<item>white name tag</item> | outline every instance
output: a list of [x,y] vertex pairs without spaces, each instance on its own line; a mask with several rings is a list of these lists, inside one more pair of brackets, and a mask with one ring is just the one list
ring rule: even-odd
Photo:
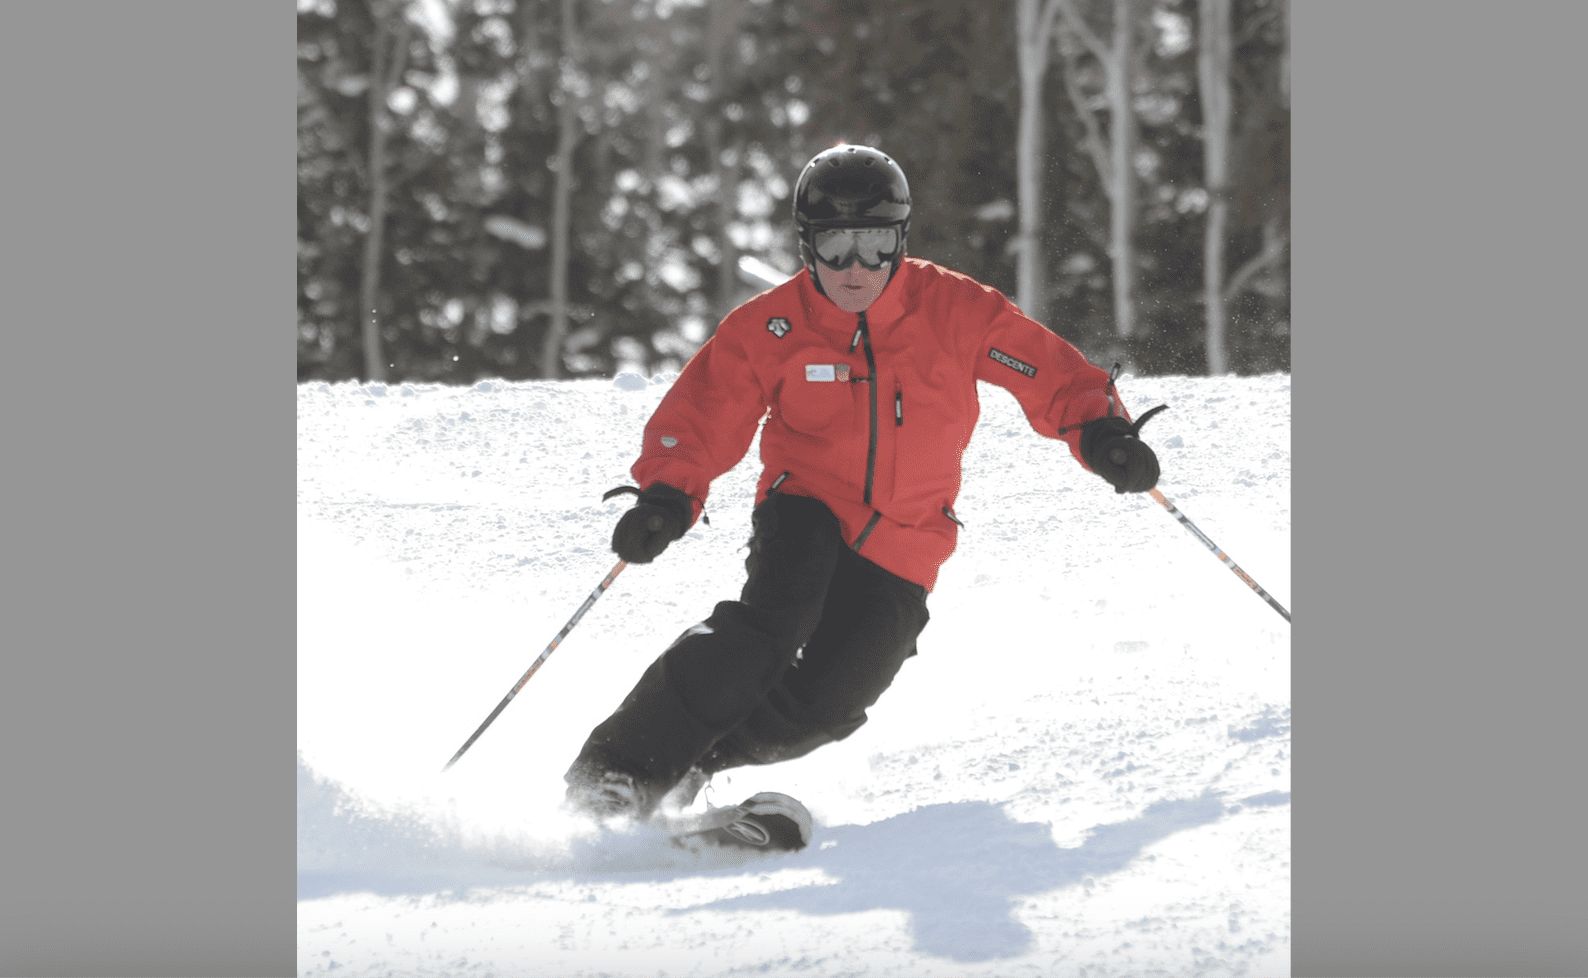
[[825,382],[836,382],[836,369],[834,364],[808,364],[805,368],[805,377],[806,381]]

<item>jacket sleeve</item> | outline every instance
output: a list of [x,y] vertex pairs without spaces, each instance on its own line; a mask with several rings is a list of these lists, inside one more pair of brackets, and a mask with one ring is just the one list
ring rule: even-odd
[[732,315],[689,361],[646,425],[641,454],[630,472],[642,489],[660,481],[691,496],[694,508],[691,525],[701,514],[713,480],[735,466],[745,456],[769,402],[750,363],[742,339],[743,331],[734,329]]
[[989,289],[973,300],[984,324],[979,349],[975,350],[976,378],[1005,388],[1015,396],[1034,430],[1044,436],[1065,441],[1078,462],[1086,468],[1079,449],[1080,425],[1110,414],[1130,418],[1112,385],[1107,371],[1088,362],[1075,347],[1022,312],[998,291]]

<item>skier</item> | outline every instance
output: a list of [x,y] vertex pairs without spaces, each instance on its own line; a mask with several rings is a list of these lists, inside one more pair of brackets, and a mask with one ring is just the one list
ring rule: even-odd
[[[760,475],[743,593],[688,629],[652,663],[616,711],[594,729],[566,776],[568,804],[595,817],[649,815],[688,807],[709,776],[732,767],[790,760],[853,734],[909,656],[929,618],[926,600],[962,526],[952,509],[961,484],[961,459],[978,417],[977,380],[1011,390],[1038,434],[1065,441],[1081,464],[1125,493],[1153,489],[1160,467],[1117,397],[1112,377],[993,289],[935,263],[905,256],[912,204],[906,178],[898,163],[873,147],[840,144],[813,157],[799,175],[792,204],[804,270],[731,312],[686,366],[645,427],[641,455],[632,468],[638,500],[618,521],[611,546],[623,561],[653,561],[701,517],[712,481],[742,460],[762,419]],[[763,795],[758,811],[800,824],[801,844],[809,839],[808,814],[784,795]]]

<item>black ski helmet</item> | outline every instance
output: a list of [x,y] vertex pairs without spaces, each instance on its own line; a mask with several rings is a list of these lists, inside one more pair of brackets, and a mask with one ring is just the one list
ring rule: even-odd
[[817,230],[840,227],[869,227],[899,225],[900,236],[899,250],[891,266],[889,280],[896,273],[904,255],[911,207],[908,184],[902,168],[882,151],[863,145],[842,144],[816,154],[803,168],[793,194],[793,214],[797,226],[801,257],[818,291],[823,291],[817,276],[813,237]]

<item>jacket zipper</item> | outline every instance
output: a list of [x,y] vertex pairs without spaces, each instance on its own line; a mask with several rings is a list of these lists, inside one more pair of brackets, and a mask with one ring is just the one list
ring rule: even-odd
[[869,384],[870,396],[870,420],[869,445],[863,501],[868,505],[872,503],[875,469],[878,446],[878,416],[877,367],[865,314],[863,310],[858,315],[859,324],[856,336],[863,343],[869,376],[864,380]]
[[874,510],[872,515],[852,546],[853,551],[858,552],[869,537],[879,522],[882,514],[878,511]]

